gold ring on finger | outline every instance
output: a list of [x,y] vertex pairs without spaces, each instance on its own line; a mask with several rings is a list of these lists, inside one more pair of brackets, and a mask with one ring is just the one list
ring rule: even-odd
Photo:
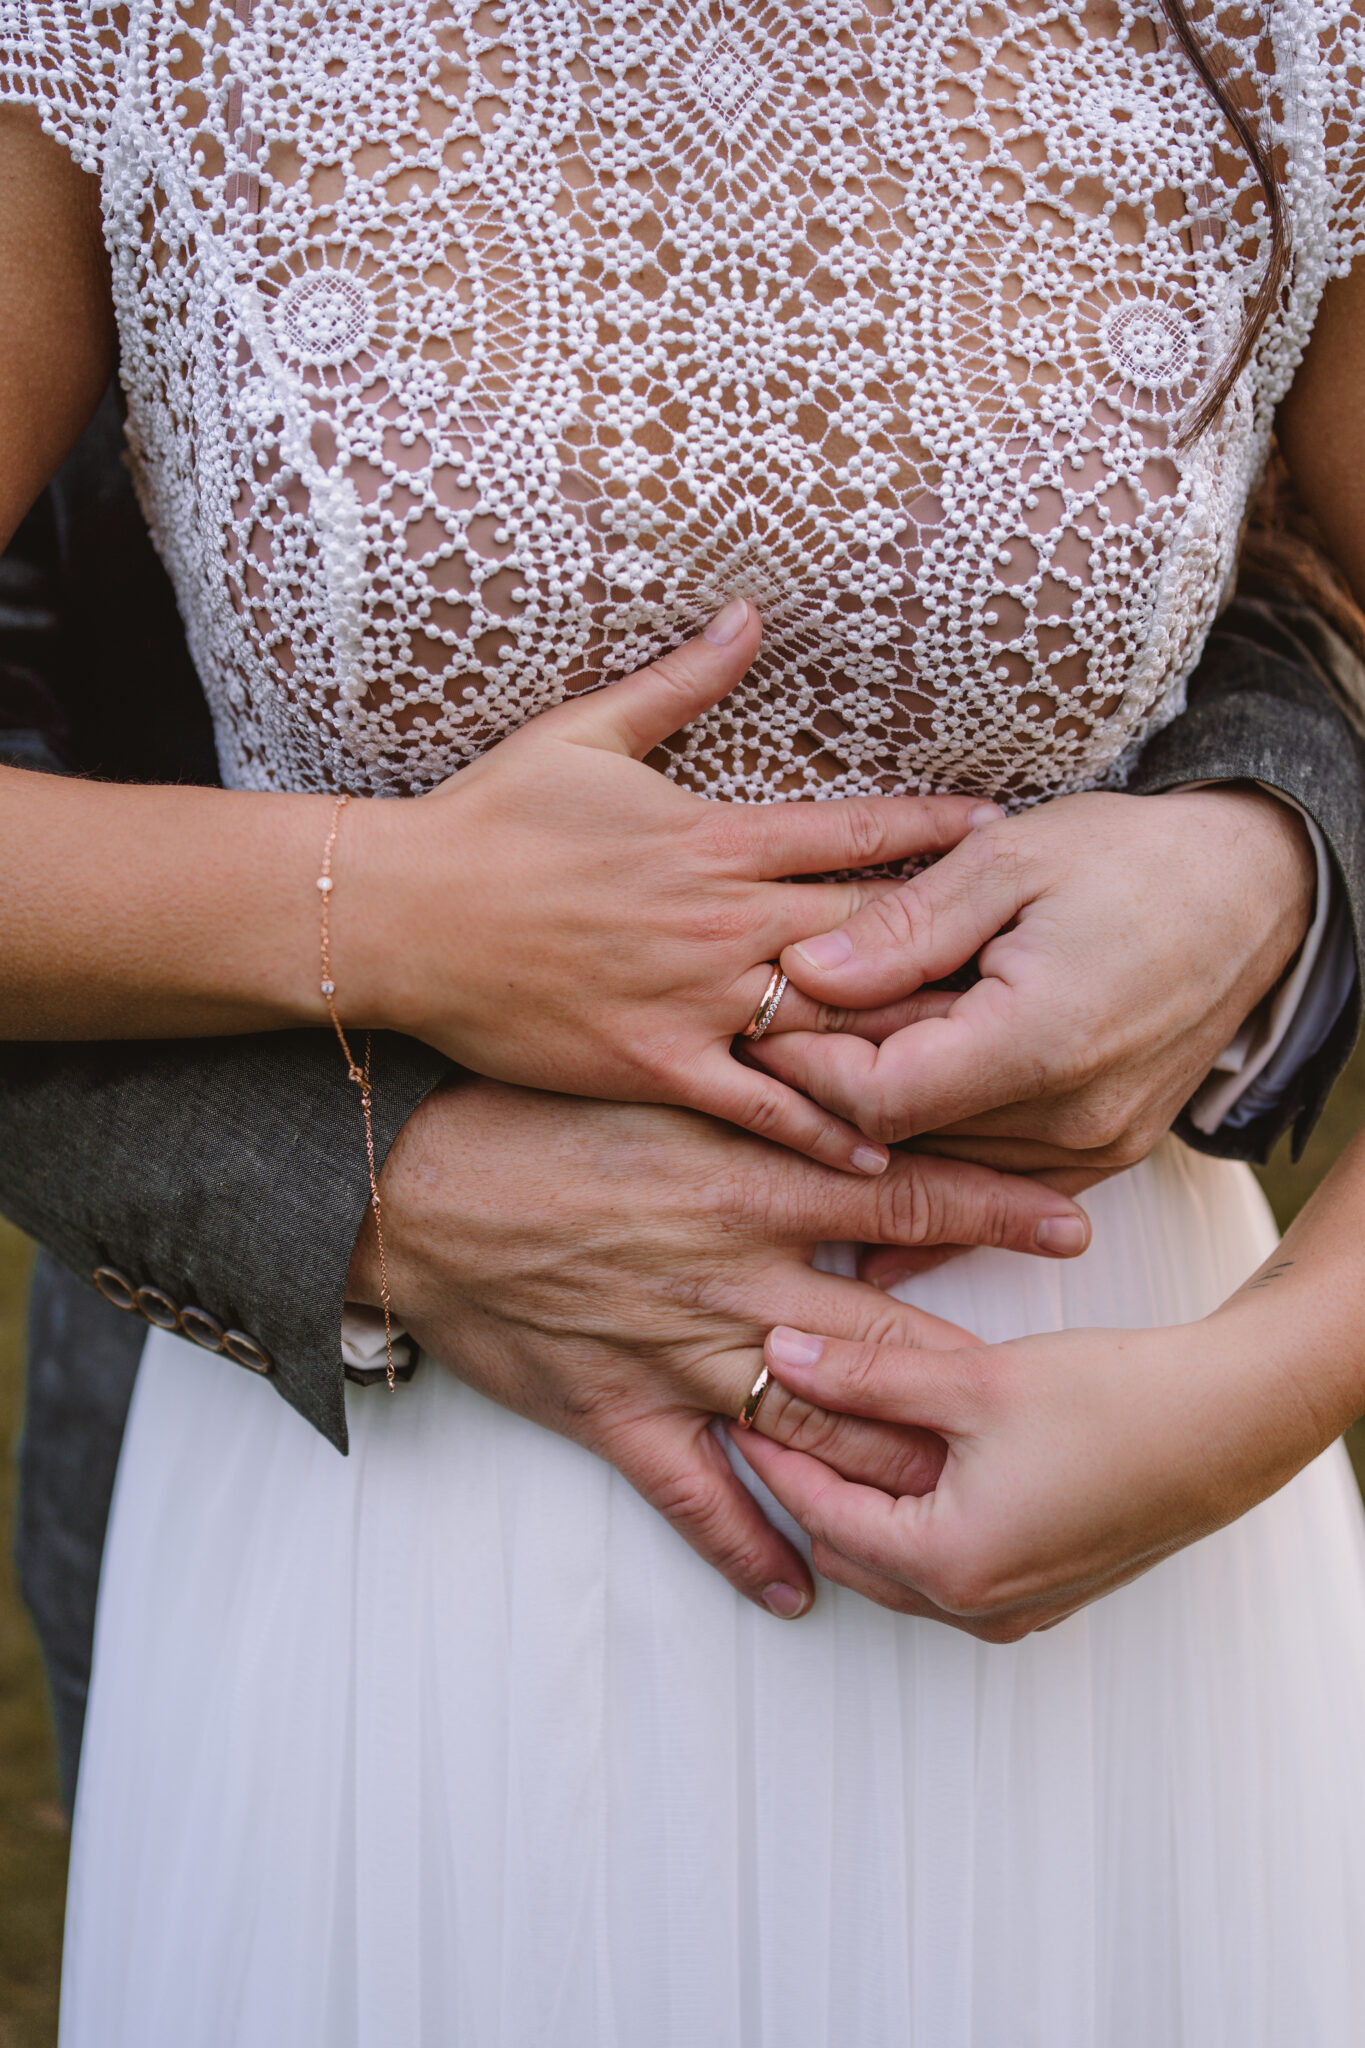
[[763,996],[751,1019],[743,1028],[741,1035],[747,1040],[756,1041],[762,1038],[773,1022],[788,986],[788,978],[778,963],[774,961],[770,978]]
[[739,1427],[747,1430],[753,1426],[760,1407],[770,1385],[770,1372],[766,1362],[753,1385],[740,1411],[737,1419]]

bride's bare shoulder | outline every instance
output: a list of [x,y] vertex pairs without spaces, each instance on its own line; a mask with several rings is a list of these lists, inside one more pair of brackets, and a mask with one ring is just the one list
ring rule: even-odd
[[6,198],[0,213],[0,547],[5,542],[91,417],[110,375],[115,349],[106,254],[101,236],[97,180],[45,131],[35,109],[0,104],[0,187]]

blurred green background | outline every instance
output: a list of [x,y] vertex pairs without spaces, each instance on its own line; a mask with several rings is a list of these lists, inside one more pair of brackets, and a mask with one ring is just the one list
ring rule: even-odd
[[[8,1549],[14,1485],[14,1451],[21,1423],[23,1322],[31,1246],[0,1220],[0,1516],[5,1539],[0,1564],[0,2048],[54,2048],[67,1843],[66,1828],[59,1805],[42,1672],[33,1635],[18,1597]],[[1282,1226],[1293,1217],[1354,1131],[1365,1121],[1365,1047],[1340,1082],[1323,1123],[1298,1167],[1279,1156],[1261,1176]],[[1365,1488],[1365,1427],[1364,1423],[1347,1439]]]

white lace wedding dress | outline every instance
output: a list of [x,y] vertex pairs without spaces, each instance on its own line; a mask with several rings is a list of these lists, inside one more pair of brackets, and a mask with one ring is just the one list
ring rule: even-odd
[[[671,772],[726,797],[969,787],[1017,802],[1122,781],[1135,747],[1171,716],[1228,578],[1242,509],[1325,282],[1362,244],[1360,34],[1332,0],[1281,0],[1266,29],[1219,17],[1275,131],[1294,250],[1292,282],[1217,425],[1187,446],[1178,431],[1225,358],[1262,259],[1265,214],[1244,155],[1151,5],[1125,0],[497,0],[0,0],[0,96],[29,101],[102,182],[136,470],[214,709],[226,779],[256,789],[424,790],[535,711],[676,641],[736,591],[761,603],[769,637],[747,683],[680,739]],[[1345,1459],[1335,1451],[1246,1519],[1044,1636],[996,1649],[829,1589],[798,1626],[744,1606],[608,1468],[425,1367],[399,1392],[349,1390],[352,1455],[343,1461],[261,1382],[155,1333],[138,1383],[111,1528],[73,1860],[62,2039],[66,2048],[1241,2048],[1348,2048],[1365,2026],[1365,1551]],[[1259,1262],[1273,1233],[1249,1175],[1171,1146],[1093,1196],[1094,1249],[1073,1268],[980,1252],[915,1285],[913,1297],[991,1338],[1079,1323],[1146,1324],[1200,1316]]]

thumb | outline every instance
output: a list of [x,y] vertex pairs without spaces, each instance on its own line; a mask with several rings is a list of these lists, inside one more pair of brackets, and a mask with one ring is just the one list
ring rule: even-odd
[[665,1517],[704,1560],[722,1574],[742,1595],[784,1619],[796,1618],[808,1609],[814,1596],[810,1571],[795,1548],[769,1523],[760,1506],[739,1479],[705,1417],[667,1418],[655,1415],[633,1432],[633,1440],[603,1443],[602,1451],[650,1505]]
[[756,654],[761,640],[761,622],[756,608],[743,599],[733,599],[711,620],[702,633],[625,679],[566,702],[537,723],[542,729],[552,721],[558,737],[569,742],[641,759],[721,699],[740,681]]
[[879,893],[836,930],[816,934],[784,949],[781,966],[802,993],[831,1007],[867,1008],[897,1002],[929,983],[957,972],[1025,906],[1036,886],[1013,851],[1014,840],[988,829],[999,815],[996,807],[983,804],[969,818],[969,835],[932,866],[891,891]]

